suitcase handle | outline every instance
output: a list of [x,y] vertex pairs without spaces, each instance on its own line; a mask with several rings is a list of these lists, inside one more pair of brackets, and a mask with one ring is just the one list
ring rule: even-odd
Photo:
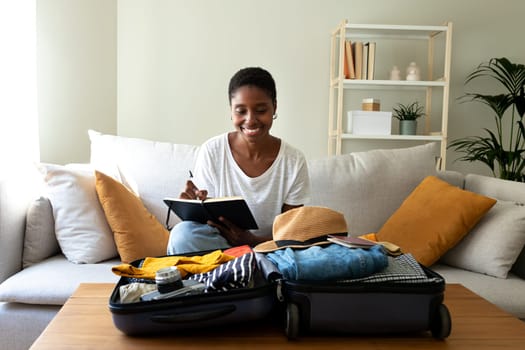
[[227,305],[225,306],[209,310],[194,312],[181,313],[175,314],[170,314],[154,315],[149,319],[153,322],[160,323],[186,323],[195,322],[217,318],[224,316],[233,312],[237,309],[234,305]]

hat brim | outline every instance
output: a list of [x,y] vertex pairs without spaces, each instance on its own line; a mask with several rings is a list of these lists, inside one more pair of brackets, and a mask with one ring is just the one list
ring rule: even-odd
[[308,248],[314,246],[331,244],[333,242],[327,241],[323,241],[310,244],[306,245],[294,244],[279,246],[274,242],[276,241],[270,240],[272,241],[267,241],[259,244],[252,249],[256,252],[262,253],[266,253],[271,252],[278,250],[288,248],[303,249]]

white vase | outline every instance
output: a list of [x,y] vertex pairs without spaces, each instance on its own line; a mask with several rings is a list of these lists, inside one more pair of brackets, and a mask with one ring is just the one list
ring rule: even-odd
[[415,62],[411,62],[407,68],[406,73],[407,73],[406,78],[407,81],[418,81],[420,80],[420,76],[419,69]]

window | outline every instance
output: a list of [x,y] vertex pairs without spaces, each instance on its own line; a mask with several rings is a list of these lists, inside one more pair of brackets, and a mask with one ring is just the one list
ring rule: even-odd
[[39,159],[36,77],[36,0],[18,0],[14,1],[0,0],[0,67],[0,178],[12,172],[17,173],[21,167],[26,167]]

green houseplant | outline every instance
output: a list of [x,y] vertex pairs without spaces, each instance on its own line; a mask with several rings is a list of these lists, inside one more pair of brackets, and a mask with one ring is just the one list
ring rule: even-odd
[[[487,136],[469,136],[452,141],[448,147],[464,155],[457,159],[472,162],[479,161],[487,165],[491,170],[494,176],[503,179],[524,182],[525,178],[524,172],[525,164],[524,152],[525,138],[525,131],[523,123],[523,119],[525,112],[525,97],[524,93],[525,77],[525,65],[513,63],[506,58],[492,58],[488,62],[480,64],[474,71],[467,76],[465,84],[477,78],[486,78],[497,81],[502,89],[501,93],[495,95],[476,93],[466,93],[462,98],[468,101],[475,101],[483,103],[491,109],[495,123],[495,130],[483,129]],[[507,117],[507,123],[503,123]]]
[[416,101],[410,104],[404,104],[398,103],[396,107],[393,108],[393,117],[399,120],[399,126],[400,134],[405,135],[415,135],[417,127],[417,119],[425,115],[423,106],[420,105],[419,102]]

